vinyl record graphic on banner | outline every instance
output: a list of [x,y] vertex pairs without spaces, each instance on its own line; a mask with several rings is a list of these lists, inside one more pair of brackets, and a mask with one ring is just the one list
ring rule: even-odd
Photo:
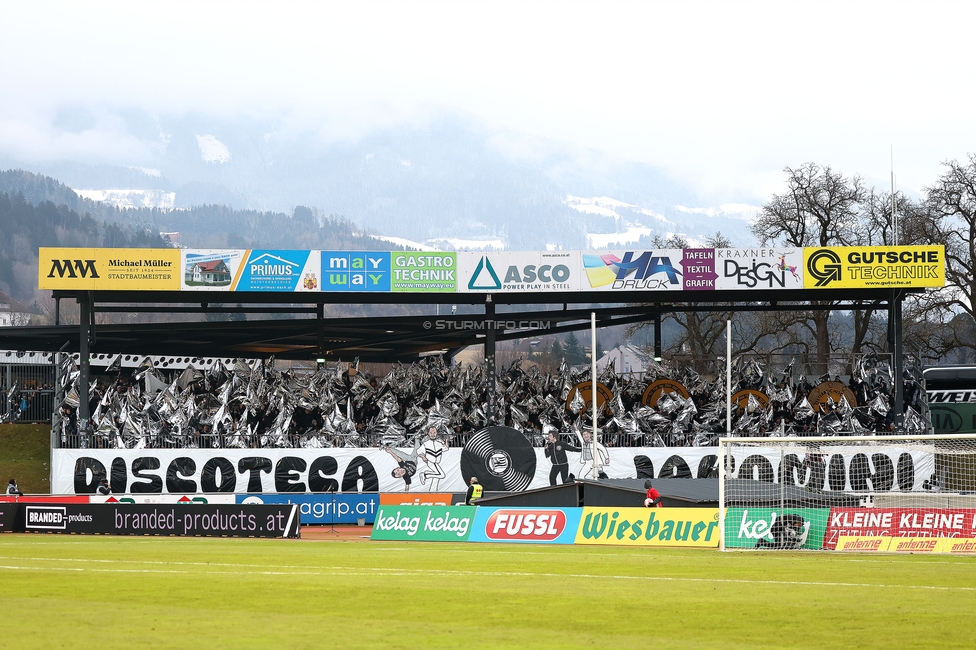
[[737,392],[732,395],[731,402],[735,404],[737,408],[736,414],[741,415],[749,409],[749,401],[750,397],[754,398],[760,409],[765,409],[769,403],[769,397],[764,393],[760,391],[752,389],[745,389]]
[[841,399],[843,396],[851,407],[857,406],[856,397],[850,388],[841,382],[831,381],[827,381],[819,384],[812,389],[808,396],[808,400],[813,408],[819,412],[827,412],[827,405],[829,400],[833,401],[834,405],[839,405]]
[[689,392],[683,384],[677,381],[668,379],[659,379],[649,384],[645,390],[641,400],[644,405],[656,408],[659,400],[664,393],[675,393],[686,399],[690,397]]
[[[565,408],[569,411],[573,412],[577,415],[585,412],[588,413],[592,410],[592,381],[585,381],[577,384],[570,392],[566,401]],[[608,402],[613,399],[613,393],[607,386],[597,381],[597,408],[606,411]],[[574,409],[572,405],[574,399],[578,392],[585,404],[584,409]]]
[[527,488],[535,475],[536,465],[536,453],[523,434],[513,428],[496,426],[482,429],[474,433],[464,447],[461,454],[460,467],[464,482],[469,483],[471,476],[476,476],[486,491],[521,491]]

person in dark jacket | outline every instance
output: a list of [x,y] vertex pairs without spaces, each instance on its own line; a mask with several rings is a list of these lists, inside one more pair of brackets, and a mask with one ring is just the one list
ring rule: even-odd
[[23,496],[23,493],[19,489],[14,478],[11,478],[6,489],[6,495],[17,496]]
[[568,477],[568,459],[566,455],[566,451],[580,452],[580,448],[559,440],[554,433],[549,433],[549,443],[545,446],[545,456],[550,459],[552,465],[549,476],[550,485],[555,486],[557,477],[561,477],[563,484],[569,482]]
[[111,488],[107,479],[103,479],[97,489],[98,494],[103,495],[110,495],[112,492]]

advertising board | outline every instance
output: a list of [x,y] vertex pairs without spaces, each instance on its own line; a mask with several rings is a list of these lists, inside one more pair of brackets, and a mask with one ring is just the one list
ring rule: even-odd
[[719,514],[717,508],[625,508],[583,507],[581,521],[574,543],[585,544],[635,546],[684,546],[717,548],[719,544]]
[[180,251],[176,249],[76,248],[38,248],[38,289],[63,290],[180,291]]
[[453,493],[407,492],[394,492],[392,493],[381,493],[379,496],[379,504],[396,506],[401,505],[417,505],[426,506],[437,505],[448,506],[452,505]]
[[683,287],[683,273],[682,266],[684,255],[681,249],[658,249],[660,250],[594,251],[581,253],[583,269],[587,280],[581,284],[584,290],[613,292],[628,291],[680,291]]
[[459,542],[468,541],[477,508],[472,506],[380,506],[373,526],[371,540],[410,541],[444,541]]
[[320,264],[320,256],[316,253],[306,250],[252,250],[248,252],[247,260],[242,266],[239,277],[232,290],[237,291],[266,292],[296,292],[319,291],[321,275]]
[[965,538],[976,537],[976,509],[968,508],[831,508],[823,548],[835,549],[840,536],[857,537],[892,537]]
[[18,510],[21,506],[13,502],[4,501],[0,503],[0,533],[5,532],[10,532],[14,531],[17,517]]
[[182,254],[182,260],[180,278],[181,290],[188,291],[233,291],[249,251],[233,249],[183,249]]
[[183,504],[187,505],[198,504],[232,504],[236,502],[235,495],[229,494],[146,494],[116,494],[104,495],[94,494],[89,497],[84,497],[91,503],[118,503],[141,504]]
[[20,511],[18,524],[27,532],[49,532],[81,534],[252,537],[298,537],[300,533],[298,505],[204,505],[96,504],[67,504],[62,505],[44,504],[17,504]]
[[922,537],[853,536],[842,536],[838,538],[835,550],[840,551],[908,553],[951,554],[972,555],[976,554],[976,538]]
[[581,508],[500,508],[479,506],[468,540],[474,542],[500,542],[560,544],[574,544],[582,512]]
[[248,504],[298,504],[302,524],[354,524],[363,518],[367,524],[373,524],[379,503],[378,494],[336,493],[324,494],[252,494],[236,496],[237,503]]
[[395,292],[428,293],[455,293],[458,287],[457,254],[453,252],[419,252],[410,251],[391,253],[392,271],[391,290]]
[[321,251],[320,264],[322,275],[321,291],[328,292],[391,292],[391,254],[387,252],[363,251]]
[[808,247],[803,249],[804,287],[808,289],[898,287],[913,288],[940,287],[945,285],[945,255],[944,246],[878,246],[856,247]]
[[490,292],[495,293],[541,291],[581,291],[579,261],[579,254],[568,251],[541,251],[534,252],[458,253],[458,291],[464,293]]
[[803,289],[803,248],[720,248],[715,250],[716,289],[723,290],[784,289]]
[[734,507],[727,509],[725,523],[725,546],[731,548],[756,548],[761,540],[774,545],[780,541],[777,537],[776,522],[784,515],[794,515],[802,518],[800,533],[800,548],[809,549],[822,549],[830,511],[826,508],[788,508],[784,510],[769,508],[742,508]]

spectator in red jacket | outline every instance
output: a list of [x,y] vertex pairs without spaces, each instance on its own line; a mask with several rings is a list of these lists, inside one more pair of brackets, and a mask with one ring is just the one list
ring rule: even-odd
[[649,480],[645,480],[644,486],[647,491],[644,503],[645,507],[663,507],[662,499],[659,492],[652,486],[652,482]]

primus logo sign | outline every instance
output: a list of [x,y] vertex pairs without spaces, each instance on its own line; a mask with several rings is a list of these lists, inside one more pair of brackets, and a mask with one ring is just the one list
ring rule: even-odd
[[582,254],[582,261],[590,288],[609,290],[681,290],[682,286],[680,265],[683,255],[682,250],[636,251]]
[[26,525],[27,529],[49,530],[64,530],[66,527],[66,507],[44,506],[35,506],[29,505],[25,506],[26,516]]
[[243,268],[240,279],[234,289],[239,291],[319,291],[320,271],[319,256],[310,254],[310,251],[268,250],[256,250],[252,252]]
[[566,291],[578,290],[578,257],[568,252],[527,252],[523,253],[464,254],[458,256],[458,266],[461,282],[459,289],[464,292],[495,292],[541,290]]

